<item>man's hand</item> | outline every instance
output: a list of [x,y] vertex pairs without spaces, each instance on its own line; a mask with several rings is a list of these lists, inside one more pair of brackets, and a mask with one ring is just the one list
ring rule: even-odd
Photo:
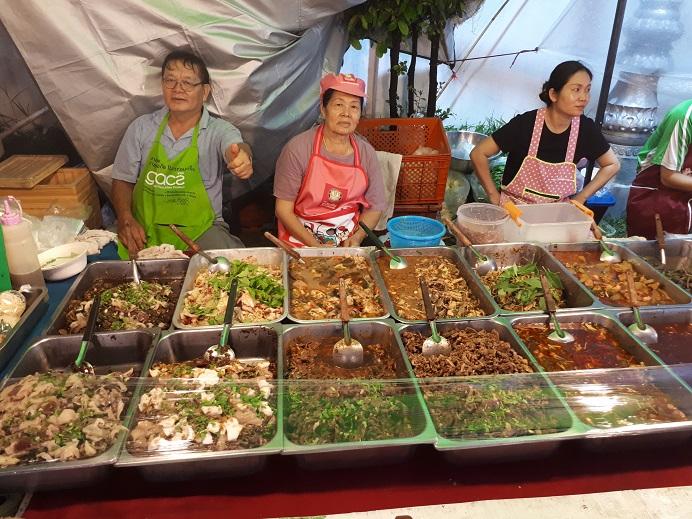
[[235,143],[230,145],[228,155],[228,162],[227,166],[229,170],[240,179],[248,179],[253,173],[252,160],[247,151],[241,148],[238,144]]
[[143,228],[133,216],[129,218],[121,219],[118,220],[118,236],[123,245],[127,248],[131,258],[135,258],[140,250],[146,247],[146,234]]

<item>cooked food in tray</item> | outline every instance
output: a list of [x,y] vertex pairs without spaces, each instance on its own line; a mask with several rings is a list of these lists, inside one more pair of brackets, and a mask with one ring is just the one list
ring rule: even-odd
[[5,467],[32,463],[75,460],[97,456],[110,448],[124,429],[121,423],[121,417],[128,395],[127,381],[132,374],[131,370],[125,373],[112,373],[103,376],[86,375],[79,373],[48,372],[26,376],[17,381],[10,381],[0,393],[0,467]]
[[[483,282],[491,293],[500,307],[506,310],[517,312],[528,311],[544,310],[545,306],[539,272],[540,266],[532,262],[521,266],[515,265],[499,270],[489,272],[481,278]],[[551,271],[545,270],[551,293],[558,308],[566,306],[566,300],[562,283],[558,275]]]
[[212,451],[256,448],[268,443],[276,432],[276,394],[272,367],[269,361],[243,362],[237,360],[209,362],[201,358],[196,360],[170,364],[157,363],[151,368],[150,375],[156,379],[139,400],[136,421],[128,440],[128,452],[137,455],[147,455],[191,451]]
[[660,258],[655,256],[642,256],[646,261],[669,279],[688,291],[692,291],[692,257],[669,257],[665,266],[660,262]]
[[618,339],[606,328],[600,325],[589,323],[561,323],[562,329],[568,331],[575,337],[574,343],[554,343],[547,338],[552,329],[544,323],[528,323],[514,325],[516,332],[525,343],[536,359],[547,371],[566,371],[570,370],[635,367],[644,365],[620,345]]
[[398,315],[407,320],[425,320],[425,316],[419,282],[420,277],[427,282],[437,319],[485,316],[477,298],[473,295],[455,263],[448,258],[437,256],[406,256],[408,268],[395,270],[389,268],[389,257],[381,256],[377,260],[389,294]]
[[380,294],[370,270],[370,266],[366,258],[361,256],[351,256],[341,257],[334,256],[330,257],[303,257],[304,265],[292,259],[289,264],[289,272],[291,280],[291,315],[302,320],[339,319],[339,280],[343,278],[346,282],[347,300],[352,318],[361,318],[380,317],[386,314],[380,300]]
[[657,343],[647,345],[655,353],[667,364],[692,363],[692,323],[671,323],[669,324],[655,324],[654,327],[658,334],[658,338]]
[[70,300],[65,316],[66,328],[58,330],[61,335],[81,333],[85,327],[94,296],[100,292],[101,300],[97,329],[104,331],[141,329],[157,327],[163,329],[169,328],[181,280],[161,281],[142,281],[139,285],[133,282],[116,284],[107,280],[99,280],[87,290],[81,298]]
[[0,292],[0,345],[4,342],[6,336],[10,331],[19,321],[26,308],[26,298],[21,292],[12,290]]
[[599,261],[600,252],[596,251],[583,251],[579,252],[565,251],[556,251],[552,254],[570,269],[583,284],[588,288],[605,304],[613,306],[631,306],[627,282],[626,271],[630,269],[633,273],[638,302],[641,306],[674,304],[673,300],[665,291],[661,285],[660,281],[650,278],[636,271],[631,262],[624,260],[619,263],[607,263]]
[[278,320],[283,313],[284,292],[281,267],[277,265],[259,265],[253,257],[243,260],[232,260],[230,273],[214,272],[204,267],[198,271],[192,288],[185,294],[184,307],[179,317],[182,324],[189,326],[205,326],[222,324],[228,300],[228,291],[232,278],[239,279],[237,304],[234,313],[234,322],[252,323]]

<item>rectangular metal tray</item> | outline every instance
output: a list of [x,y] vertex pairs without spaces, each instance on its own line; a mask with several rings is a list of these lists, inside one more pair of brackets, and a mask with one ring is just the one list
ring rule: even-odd
[[[566,292],[566,308],[558,308],[558,313],[574,309],[595,308],[604,306],[575,279],[562,263],[558,261],[542,246],[530,243],[508,243],[506,244],[499,244],[479,245],[475,246],[478,251],[494,259],[499,270],[514,265],[523,265],[534,261],[540,267],[545,267],[558,275]],[[465,247],[462,251],[465,259],[470,265],[475,265],[476,257],[470,249]],[[519,315],[535,313],[541,313],[541,311],[517,312],[504,309],[500,307],[499,311],[500,315]],[[487,291],[491,291],[484,285]]]
[[[671,298],[675,305],[688,304],[692,301],[692,299],[688,293],[680,287],[666,278],[640,257],[630,250],[623,246],[615,243],[609,242],[609,247],[614,251],[619,253],[623,259],[631,262],[635,271],[660,282],[662,288]],[[598,242],[582,242],[584,243],[562,244],[552,244],[547,247],[551,253],[555,251],[601,251],[600,246]],[[605,304],[599,299],[586,287],[578,280],[576,276],[559,261],[556,257],[555,260],[567,270],[576,283],[594,297],[602,307],[611,308],[623,308],[620,306],[614,306]],[[669,307],[674,305],[642,305],[642,308],[664,306]]]
[[[325,469],[379,465],[401,462],[408,458],[418,444],[432,444],[435,437],[434,430],[423,401],[422,396],[412,379],[394,330],[392,321],[366,321],[354,322],[350,325],[352,337],[360,341],[366,350],[369,343],[388,344],[390,353],[396,358],[398,378],[385,382],[404,386],[413,398],[408,400],[409,409],[416,422],[417,435],[397,439],[336,443],[317,445],[299,445],[288,439],[284,425],[284,449],[283,454],[295,456],[299,465],[308,469]],[[286,357],[293,341],[302,336],[316,338],[340,336],[342,332],[341,326],[335,323],[284,326],[283,346],[282,396],[286,399],[291,384],[304,384],[308,387],[317,387],[321,381],[292,381],[286,378],[287,361]]]
[[[178,452],[166,454],[156,454],[136,455],[129,452],[126,440],[116,466],[121,467],[136,466],[145,479],[156,481],[190,480],[195,478],[244,475],[261,470],[265,465],[268,455],[280,452],[283,446],[282,433],[282,403],[278,390],[279,385],[277,377],[274,393],[277,398],[277,431],[273,438],[264,446],[252,449],[200,452]],[[217,344],[220,336],[220,329],[215,330],[181,330],[164,333],[151,356],[150,366],[158,362],[173,363],[201,357],[209,346]],[[279,325],[260,325],[262,326],[232,328],[230,341],[238,359],[261,358],[276,362],[278,375],[281,368],[280,346],[281,338]],[[128,425],[129,431],[135,426],[136,408]],[[144,384],[154,379],[143,380]],[[143,388],[138,391],[139,398]]]
[[[0,469],[0,490],[26,491],[76,487],[95,483],[106,476],[115,462],[119,451],[127,433],[123,431],[111,447],[103,453],[94,457],[75,461],[37,463]],[[147,361],[155,335],[147,332],[137,330],[112,333],[97,333],[94,339],[96,346],[90,345],[85,359],[94,366],[97,374],[104,374],[114,371],[125,371],[134,367],[133,377],[137,377],[147,366]],[[20,378],[37,372],[41,374],[52,369],[65,370],[75,359],[80,349],[81,337],[75,335],[42,338],[32,344],[18,362],[8,377],[3,381],[2,387],[12,378]],[[134,409],[134,398],[131,396],[123,415],[122,423],[126,424]]]
[[[473,272],[471,267],[454,247],[437,247],[396,249],[396,254],[403,257],[418,256],[437,256],[446,258],[456,265],[467,284],[471,292],[479,300],[479,305],[486,315],[483,317],[490,317],[498,314],[499,308],[486,288]],[[405,323],[423,323],[426,319],[416,320],[406,319],[400,316],[388,291],[384,275],[380,269],[377,259],[385,254],[380,251],[376,250],[371,253],[371,260],[375,268],[378,284],[385,287],[384,291],[386,308],[390,315],[399,321]],[[462,319],[476,319],[480,317],[459,316],[455,318],[438,319],[437,322],[455,321]],[[410,289],[419,289],[416,285]]]
[[[442,335],[456,329],[472,328],[476,330],[497,331],[501,340],[508,342],[515,351],[528,360],[536,372],[527,374],[493,375],[466,377],[457,377],[415,378],[425,400],[425,383],[468,383],[479,386],[486,383],[518,388],[538,386],[550,392],[554,397],[554,412],[558,414],[560,423],[560,431],[544,434],[527,434],[522,436],[477,438],[468,439],[447,437],[437,428],[434,414],[428,405],[428,411],[437,432],[435,446],[449,462],[461,464],[489,463],[525,459],[534,459],[548,456],[557,450],[564,441],[576,437],[583,432],[572,413],[566,406],[562,398],[539,368],[535,361],[503,319],[490,319],[439,323],[438,330]],[[419,332],[425,336],[431,334],[428,324],[396,325],[398,338],[401,342],[403,351],[406,352],[401,335],[405,331]],[[407,355],[407,363],[415,376],[415,371]]]
[[[376,268],[370,257],[370,253],[374,247],[357,247],[319,248],[305,247],[300,249],[300,255],[304,257],[346,257],[350,256],[361,257],[365,257],[370,267],[370,273],[377,286],[380,293],[380,300],[385,313],[380,316],[368,318],[359,318],[353,317],[352,322],[379,320],[389,317],[387,310],[385,295],[386,291],[384,286],[375,274]],[[291,311],[291,295],[292,281],[289,274],[287,277],[287,284],[288,300],[289,304],[288,309],[288,316],[293,322],[304,324],[312,324],[340,322],[339,319],[328,319],[312,320],[300,319],[294,316]]]
[[23,344],[25,339],[37,324],[48,308],[48,291],[44,288],[32,288],[27,292],[22,292],[26,300],[26,308],[20,319],[17,323],[7,334],[4,341],[0,342],[0,373],[1,373],[17,351]]
[[[626,248],[639,256],[659,272],[662,270],[647,258],[659,259],[659,248],[656,240],[637,241],[631,240],[626,240],[619,243]],[[666,240],[664,248],[668,265],[674,264],[674,261],[681,257],[683,244],[686,242],[692,243],[691,240],[677,239]],[[675,284],[692,296],[691,292],[680,285]]]
[[[660,360],[651,352],[640,344],[615,317],[612,312],[600,311],[563,313],[558,316],[559,323],[593,323],[602,326],[612,333],[620,346],[658,375],[651,383],[670,397],[673,403],[689,417],[688,421],[607,428],[601,428],[587,424],[581,420],[576,410],[572,408],[569,397],[563,393],[562,384],[580,383],[590,377],[599,380],[606,385],[610,380],[614,385],[619,374],[637,373],[642,368],[624,369],[601,369],[558,372],[548,372],[547,375],[565,398],[568,406],[586,430],[583,440],[589,448],[599,450],[607,448],[612,444],[622,448],[634,448],[645,447],[663,440],[670,442],[687,441],[692,435],[692,394],[670,369],[661,365]],[[549,316],[517,316],[510,320],[512,327],[520,323],[549,323]]]
[[[60,329],[66,328],[65,314],[71,300],[81,298],[84,294],[98,279],[109,279],[119,283],[125,283],[133,280],[131,263],[126,261],[110,260],[112,261],[99,261],[88,264],[86,268],[76,279],[52,315],[45,335],[58,335]],[[142,280],[183,280],[189,260],[184,258],[152,260],[136,261]],[[151,330],[158,332],[158,328]],[[119,333],[117,330],[110,333]]]
[[[286,255],[281,249],[269,247],[259,247],[257,248],[206,250],[207,254],[213,257],[221,256],[231,260],[246,260],[251,257],[256,259],[259,265],[281,266],[283,286],[286,290],[288,277]],[[207,261],[199,255],[195,255],[190,260],[176,307],[174,312],[172,325],[177,329],[196,330],[207,330],[220,329],[222,325],[191,326],[181,323],[179,317],[184,307],[185,296],[193,286],[198,272],[201,268],[210,265]],[[234,323],[233,327],[252,326],[279,323],[288,315],[288,290],[285,291],[283,306],[283,311],[279,318],[269,321],[250,323]]]
[[[687,307],[665,308],[658,307],[640,311],[643,322],[652,326],[656,329],[661,325],[680,323],[692,324],[692,307]],[[676,375],[680,377],[688,386],[692,387],[692,362],[683,364],[679,363],[671,364],[664,351],[656,344],[650,345],[643,344],[643,347],[649,350],[659,359],[661,363],[668,365]],[[626,326],[631,325],[634,321],[634,315],[631,310],[614,312],[618,319]],[[692,353],[692,341],[688,345]]]

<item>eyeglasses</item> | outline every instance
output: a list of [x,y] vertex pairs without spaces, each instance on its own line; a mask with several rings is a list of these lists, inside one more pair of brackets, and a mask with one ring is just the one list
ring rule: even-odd
[[203,82],[199,82],[195,83],[188,80],[178,80],[171,78],[167,78],[162,81],[165,88],[169,89],[173,89],[179,84],[182,91],[186,92],[190,92],[194,88],[202,84]]

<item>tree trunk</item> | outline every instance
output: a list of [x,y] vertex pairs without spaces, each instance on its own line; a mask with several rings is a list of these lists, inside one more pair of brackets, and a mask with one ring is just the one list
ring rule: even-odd
[[431,46],[430,59],[429,82],[426,117],[434,117],[436,109],[437,83],[437,76],[438,56],[440,40],[440,34],[436,33],[429,36]]
[[407,114],[410,118],[415,110],[415,78],[417,54],[417,44],[419,32],[419,28],[415,23],[411,27],[411,37],[412,39],[411,56],[410,64],[408,70],[408,107]]
[[390,50],[390,77],[389,96],[390,118],[395,118],[399,117],[397,90],[398,84],[399,56],[401,39],[401,35],[396,31],[392,36],[392,44]]

